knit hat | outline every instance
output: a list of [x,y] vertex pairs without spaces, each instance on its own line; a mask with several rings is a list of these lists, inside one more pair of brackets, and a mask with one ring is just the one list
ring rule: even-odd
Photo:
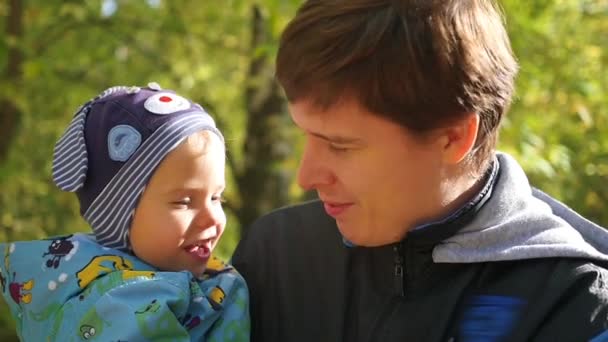
[[60,189],[76,193],[80,203],[80,213],[91,226],[98,242],[106,247],[129,250],[128,234],[134,211],[149,179],[164,157],[175,148],[187,137],[199,131],[210,130],[223,139],[213,120],[201,106],[169,90],[165,90],[155,83],[149,83],[146,88],[120,86],[112,87],[85,104],[78,110],[70,124],[55,146],[53,164],[53,180]]

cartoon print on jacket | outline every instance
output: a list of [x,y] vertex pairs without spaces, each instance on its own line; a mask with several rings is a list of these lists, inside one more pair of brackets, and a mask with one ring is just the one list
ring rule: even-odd
[[[16,245],[12,244],[5,250],[4,263],[7,276],[4,282],[8,283],[8,287],[10,295],[14,302],[17,304],[23,303],[24,304],[29,304],[32,299],[32,295],[30,292],[33,288],[34,284],[34,280],[30,279],[24,282],[17,282],[16,279],[17,275],[16,272],[12,272],[12,278],[10,275],[10,254],[14,252],[15,246]],[[3,287],[4,290],[4,284]]]
[[83,340],[89,340],[94,339],[97,335],[101,335],[105,327],[111,326],[111,324],[102,318],[97,311],[95,306],[88,311],[80,322],[79,327],[78,336]]
[[61,259],[68,260],[75,254],[78,248],[78,242],[69,240],[73,235],[66,235],[58,238],[52,241],[47,250],[43,255],[43,257],[51,256],[51,258],[46,261],[46,267],[53,268],[57,269],[60,265]]
[[182,325],[176,318],[176,317],[171,310],[161,310],[161,304],[155,299],[150,302],[150,303],[136,311],[135,312],[137,324],[143,336],[149,339],[157,338],[158,336],[162,336],[162,332],[171,331],[178,332],[182,330]]
[[127,270],[133,270],[133,263],[129,260],[117,255],[102,255],[93,257],[91,261],[79,271],[75,274],[80,288],[85,288],[94,280],[100,276],[114,271]]
[[38,312],[30,311],[30,318],[35,321],[39,322],[43,322],[51,320],[53,321],[52,327],[48,332],[47,341],[57,341],[56,337],[62,325],[63,321],[63,317],[65,312],[71,309],[72,305],[68,303],[64,305],[58,302],[54,302],[45,307],[42,311]]
[[187,314],[184,318],[180,319],[180,323],[189,330],[193,329],[201,323],[201,319],[200,316],[192,316],[191,314]]
[[220,310],[221,308],[226,295],[223,289],[218,286],[215,286],[211,291],[208,298],[209,302],[214,309],[216,310]]
[[[140,277],[151,279],[157,274],[153,271],[141,271],[125,270],[123,271],[110,273],[110,274],[103,277],[99,277],[89,284],[80,294],[78,298],[81,301],[85,300],[93,291],[98,294],[102,294],[107,292],[111,289],[123,284],[125,280],[128,280],[133,278]],[[78,273],[77,278],[78,280]]]
[[[247,332],[243,330],[241,322],[236,321],[234,320],[226,322],[223,317],[220,317],[217,324],[224,326],[224,334],[220,337],[216,336],[212,336],[207,342],[228,342],[247,341],[249,340],[249,336]],[[244,297],[237,297],[233,303],[233,305],[239,308],[239,310],[248,310],[248,304]]]

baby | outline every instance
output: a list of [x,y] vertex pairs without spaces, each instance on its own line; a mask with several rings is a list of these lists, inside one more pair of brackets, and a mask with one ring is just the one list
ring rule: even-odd
[[112,87],[81,107],[55,146],[53,164],[53,179],[61,190],[75,192],[79,200],[81,214],[91,227],[93,234],[77,234],[42,240],[0,244],[0,289],[17,323],[17,332],[22,341],[65,341],[80,340],[105,341],[249,341],[248,291],[244,280],[234,269],[210,255],[224,231],[226,219],[222,206],[222,193],[225,187],[225,150],[223,136],[201,106],[152,82],[147,87]]

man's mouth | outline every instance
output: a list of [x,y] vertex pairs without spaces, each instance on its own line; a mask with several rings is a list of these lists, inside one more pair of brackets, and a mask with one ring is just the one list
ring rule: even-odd
[[352,203],[342,203],[328,202],[324,202],[324,208],[328,215],[329,215],[335,218],[346,211],[349,208],[354,204]]

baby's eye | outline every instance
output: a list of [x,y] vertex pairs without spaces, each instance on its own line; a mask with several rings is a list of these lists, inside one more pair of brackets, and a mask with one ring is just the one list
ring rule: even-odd
[[225,203],[225,201],[224,197],[220,194],[219,195],[215,195],[211,197],[212,201],[216,202]]
[[191,198],[187,197],[188,198],[183,198],[176,201],[172,202],[172,204],[177,205],[182,205],[186,206],[191,204],[192,202]]

